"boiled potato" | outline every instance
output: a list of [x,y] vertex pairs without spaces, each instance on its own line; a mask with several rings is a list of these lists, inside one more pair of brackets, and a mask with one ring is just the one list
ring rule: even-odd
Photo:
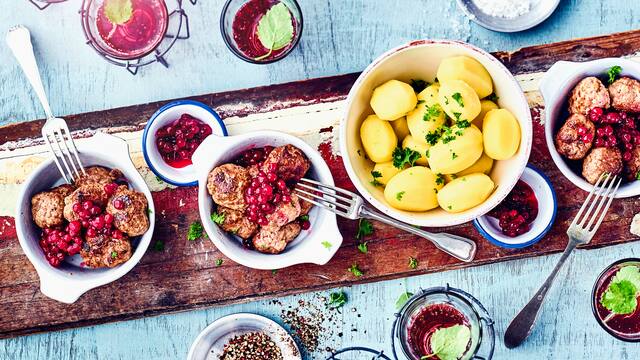
[[374,115],[369,115],[363,122],[360,129],[361,140],[367,156],[375,163],[387,162],[392,160],[392,154],[397,145],[398,140],[389,122],[381,119]]
[[497,109],[499,108],[497,104],[496,105],[493,101],[487,100],[481,100],[481,110],[479,115],[472,121],[474,125],[475,125],[480,129],[482,129],[483,125],[483,120],[487,113],[491,110]]
[[385,198],[390,205],[397,209],[409,211],[426,211],[438,207],[438,203],[436,195],[444,185],[436,183],[437,176],[429,168],[421,166],[415,166],[405,169],[390,179],[384,191]]
[[492,78],[484,66],[476,60],[467,56],[456,56],[447,58],[441,61],[437,71],[437,78],[442,83],[452,80],[462,80],[471,86],[480,98],[488,97],[493,91]]
[[488,156],[496,160],[505,160],[510,158],[517,152],[520,142],[521,135],[520,131],[520,127],[518,122],[511,112],[505,109],[496,109],[488,112],[484,119],[483,128],[483,135],[485,147],[485,151]]
[[415,138],[424,140],[427,134],[435,130],[444,124],[446,120],[446,117],[444,112],[438,101],[439,84],[430,85],[417,95],[418,103],[417,108],[407,114],[407,124],[411,133]]
[[392,161],[388,162],[375,164],[374,169],[373,167],[372,174],[373,178],[379,183],[386,186],[390,179],[400,172],[402,170],[394,166]]
[[451,80],[442,83],[439,92],[439,102],[446,114],[455,121],[466,120],[470,122],[477,117],[481,110],[481,106],[479,97],[471,87],[463,81],[459,80]]
[[416,164],[425,166],[429,165],[426,157],[427,150],[431,147],[424,141],[419,141],[421,140],[411,135],[407,135],[404,139],[402,143],[402,148],[408,148],[412,150],[417,151],[421,156],[416,162]]
[[410,134],[410,131],[408,127],[406,118],[402,116],[402,118],[395,120],[391,122],[390,123],[398,139],[403,139],[408,135]]
[[493,164],[493,159],[487,156],[484,152],[481,157],[471,166],[455,174],[457,178],[458,177],[474,173],[483,173],[489,175],[491,171]]
[[457,178],[446,184],[437,194],[437,199],[440,206],[447,212],[456,213],[470,209],[482,203],[490,196],[494,189],[494,183],[489,176],[482,173],[474,173]]
[[482,156],[483,150],[483,136],[479,129],[474,125],[468,125],[466,128],[459,125],[455,125],[449,128],[446,128],[437,143],[430,148],[427,154],[427,159],[432,171],[436,173],[445,174],[454,174],[464,170],[472,165]]
[[375,89],[370,100],[370,104],[375,113],[380,119],[387,120],[395,120],[404,116],[416,107],[417,102],[417,98],[413,89],[409,84],[396,80],[390,80]]

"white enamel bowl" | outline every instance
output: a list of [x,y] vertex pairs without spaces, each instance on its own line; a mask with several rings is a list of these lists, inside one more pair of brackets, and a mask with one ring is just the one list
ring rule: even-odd
[[[582,63],[562,61],[557,62],[549,69],[541,80],[539,88],[545,102],[545,133],[546,141],[551,157],[564,176],[576,186],[588,192],[594,187],[582,177],[581,173],[570,166],[570,162],[565,159],[557,152],[554,139],[557,132],[568,116],[567,105],[569,94],[579,81],[589,76],[601,77],[613,66],[617,65],[622,67],[621,76],[628,76],[640,80],[640,64],[634,61],[620,58],[606,58]],[[615,195],[616,198],[624,198],[640,195],[640,181],[635,181],[622,184]]]
[[45,296],[64,303],[73,303],[84,293],[94,288],[113,282],[127,273],[139,262],[149,245],[153,233],[155,221],[154,217],[155,211],[153,200],[146,184],[131,161],[127,143],[120,138],[102,133],[98,133],[88,139],[76,141],[80,156],[84,166],[98,165],[121,170],[132,188],[143,193],[147,199],[150,211],[149,228],[145,234],[132,240],[135,251],[127,262],[113,268],[105,268],[93,269],[80,266],[82,260],[79,254],[69,258],[58,268],[52,267],[47,261],[39,244],[41,230],[34,224],[31,213],[31,199],[34,194],[64,183],[52,158],[47,160],[32,172],[21,187],[17,205],[16,228],[21,247],[39,275],[41,291]]
[[[319,153],[301,139],[291,135],[274,131],[257,131],[241,135],[224,137],[210,136],[203,142],[193,155],[193,161],[197,170],[199,210],[202,222],[208,236],[219,250],[233,261],[251,268],[266,270],[273,270],[303,263],[309,263],[324,265],[332,258],[342,243],[342,237],[337,227],[336,214],[314,207],[309,214],[311,225],[310,230],[304,231],[279,254],[264,254],[257,251],[244,248],[239,238],[220,229],[211,219],[214,203],[206,188],[208,175],[213,168],[232,161],[238,157],[242,152],[252,148],[257,148],[267,146],[279,146],[290,144],[302,150],[311,162],[311,168],[308,177],[329,185],[334,184],[331,172]],[[332,245],[326,247],[322,243],[326,241]]]
[[[531,149],[532,139],[532,122],[529,106],[522,90],[516,80],[506,67],[490,54],[476,47],[462,42],[443,40],[419,40],[393,49],[382,55],[366,68],[356,81],[347,98],[344,117],[340,129],[340,150],[349,177],[363,197],[379,210],[398,220],[415,225],[431,227],[443,227],[465,223],[485,214],[499,204],[508,194],[517,182],[527,163]],[[498,105],[512,112],[518,120],[521,131],[521,142],[517,152],[510,160],[496,161],[490,175],[496,185],[496,189],[486,201],[476,207],[460,213],[448,213],[439,208],[425,212],[410,212],[396,209],[388,205],[384,197],[382,188],[370,184],[373,163],[365,158],[359,134],[360,125],[366,116],[373,113],[369,103],[374,88],[391,79],[396,79],[407,82],[413,79],[422,79],[433,82],[439,63],[445,58],[460,55],[470,56],[483,64],[493,79],[495,93],[499,96]]]

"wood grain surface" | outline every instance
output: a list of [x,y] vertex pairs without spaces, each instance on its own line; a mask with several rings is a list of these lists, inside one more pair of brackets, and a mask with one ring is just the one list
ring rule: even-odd
[[[481,239],[470,223],[445,230],[475,239],[478,243],[478,254],[472,264],[464,264],[439,252],[428,242],[381,224],[375,224],[376,234],[368,239],[371,252],[366,262],[355,248],[356,222],[339,219],[339,225],[345,239],[341,249],[328,266],[300,265],[275,272],[246,269],[226,259],[221,267],[216,267],[215,260],[223,257],[208,240],[195,245],[185,240],[188,224],[198,219],[196,188],[165,188],[154,193],[158,219],[154,240],[165,243],[164,251],[149,251],[138,266],[120,280],[89,292],[72,306],[56,303],[39,293],[37,276],[19,248],[10,219],[0,235],[0,319],[0,336],[5,337],[135,318],[156,314],[271,297],[439,271],[558,252],[565,247],[564,231],[585,196],[561,175],[549,157],[544,140],[544,131],[540,121],[541,108],[537,94],[528,92],[534,118],[534,140],[531,163],[540,168],[551,178],[558,195],[558,216],[549,236],[534,246],[520,250],[500,249]],[[339,106],[357,75],[347,75],[195,97],[217,109],[224,118],[244,119],[258,114],[268,119],[286,110],[303,111],[303,120],[313,119],[321,104],[327,112]],[[514,72],[529,80],[558,60],[585,60],[607,56],[632,55],[640,46],[640,31],[521,49],[515,52],[496,54]],[[148,117],[162,105],[164,101],[111,110],[67,116],[70,125],[82,138],[97,129],[131,136],[131,141],[139,140],[139,131]],[[27,162],[42,151],[38,139],[40,121],[0,128],[3,165]],[[596,238],[588,247],[594,248],[636,240],[627,230],[632,215],[640,211],[640,204],[627,200],[615,202],[600,230],[609,236]],[[317,146],[331,168],[338,186],[354,190],[347,177],[340,158],[336,153],[336,136],[332,135]],[[418,257],[422,260],[418,269],[412,270],[396,258]],[[356,262],[364,272],[364,276],[357,278],[345,270]],[[315,132],[334,132],[330,128],[312,126]],[[575,49],[590,49],[576,55]]]

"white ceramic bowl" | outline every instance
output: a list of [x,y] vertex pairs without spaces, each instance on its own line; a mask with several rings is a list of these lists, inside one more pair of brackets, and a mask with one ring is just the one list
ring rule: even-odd
[[[326,264],[337,251],[343,240],[337,226],[336,214],[313,207],[309,215],[311,224],[310,230],[304,231],[279,254],[266,254],[244,248],[239,238],[222,230],[211,220],[211,216],[214,203],[206,188],[208,174],[214,167],[233,161],[241,153],[249,149],[267,146],[279,146],[290,144],[302,150],[311,162],[311,168],[308,177],[329,185],[334,184],[331,172],[319,153],[302,140],[294,136],[274,131],[257,131],[241,135],[225,137],[211,136],[206,139],[196,151],[192,158],[197,170],[199,211],[203,225],[209,237],[220,251],[232,260],[247,267],[265,270],[272,270],[302,263]],[[332,244],[328,249],[322,243],[326,241]]]
[[189,165],[183,168],[175,168],[168,165],[162,158],[156,145],[156,139],[155,135],[157,130],[180,118],[182,114],[188,114],[210,126],[213,134],[221,136],[227,136],[227,131],[225,125],[217,113],[207,105],[193,100],[179,100],[166,104],[154,113],[147,123],[144,130],[142,138],[142,149],[145,160],[153,172],[164,181],[175,186],[193,186],[197,185],[196,170],[193,165]]
[[21,187],[17,205],[16,228],[21,247],[39,275],[41,291],[47,297],[66,303],[73,303],[85,292],[116,280],[131,270],[141,259],[148,247],[153,233],[155,221],[154,217],[155,211],[153,200],[146,184],[131,161],[127,143],[122,139],[102,133],[98,133],[89,139],[76,142],[84,166],[98,165],[121,170],[132,188],[143,193],[147,199],[150,211],[149,228],[145,234],[132,240],[135,250],[128,261],[116,267],[93,269],[80,266],[81,258],[79,254],[69,258],[58,268],[52,267],[47,261],[39,244],[41,229],[36,226],[31,216],[31,199],[33,195],[63,183],[62,179],[53,159],[46,160],[32,172]]
[[[546,73],[540,82],[539,88],[545,102],[545,133],[546,141],[551,157],[565,177],[578,187],[589,192],[594,187],[584,179],[581,174],[570,167],[569,163],[557,152],[554,139],[557,132],[568,116],[567,105],[569,94],[578,82],[584,78],[590,76],[602,77],[613,66],[617,65],[622,67],[621,76],[628,76],[640,80],[640,64],[634,61],[620,58],[605,58],[592,61],[580,63],[561,61],[554,64]],[[616,194],[615,198],[625,198],[640,195],[640,182],[636,181],[622,184]]]
[[[526,165],[530,154],[532,139],[532,122],[529,106],[521,88],[511,73],[495,57],[480,49],[465,43],[446,40],[422,40],[412,42],[389,51],[382,55],[364,70],[355,83],[348,96],[344,118],[340,128],[340,146],[342,158],[350,178],[364,198],[382,212],[398,220],[419,226],[440,227],[456,225],[470,221],[488,212],[502,201],[515,185]],[[470,56],[483,64],[493,79],[495,93],[499,96],[498,105],[512,112],[519,122],[521,133],[521,143],[517,152],[510,160],[496,161],[490,175],[497,187],[490,197],[480,205],[460,213],[448,213],[439,208],[425,212],[411,212],[395,209],[387,204],[381,188],[370,184],[373,162],[364,159],[364,153],[359,134],[360,125],[366,116],[373,113],[369,103],[374,88],[392,78],[407,82],[413,79],[422,79],[433,82],[439,63],[445,58],[459,55]]]
[[489,215],[485,215],[474,220],[474,225],[481,235],[495,245],[507,248],[522,248],[533,245],[542,239],[551,228],[555,220],[557,209],[557,202],[555,192],[550,181],[545,174],[535,167],[528,165],[520,179],[531,187],[538,201],[538,215],[531,225],[529,231],[521,235],[514,237],[507,236],[502,233],[497,220]]

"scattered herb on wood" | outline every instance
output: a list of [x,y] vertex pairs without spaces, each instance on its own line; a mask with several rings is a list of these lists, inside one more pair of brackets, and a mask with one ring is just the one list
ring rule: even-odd
[[331,309],[336,309],[340,308],[345,305],[348,300],[347,295],[344,291],[340,291],[336,292],[332,292],[329,297],[327,304],[327,307]]
[[362,242],[364,243],[359,243],[357,246],[358,249],[361,253],[366,254],[368,253],[368,242]]
[[350,272],[356,277],[360,277],[364,274],[360,269],[356,263],[353,263],[349,269],[347,270]]
[[224,261],[223,259],[217,259],[215,262],[216,267],[218,267],[222,265]]
[[196,221],[192,223],[191,224],[188,230],[187,236],[187,240],[190,241],[194,241],[198,239],[202,238],[204,229],[201,223],[197,221]]
[[157,240],[154,244],[153,249],[156,251],[160,252],[164,251],[165,247],[164,245],[164,241],[162,240]]
[[416,269],[418,266],[418,262],[416,258],[410,256],[408,266],[412,269]]
[[360,219],[358,225],[358,229],[356,235],[356,239],[361,240],[359,239],[363,239],[366,236],[372,235],[374,231],[373,225],[372,224],[369,220],[365,219]]

